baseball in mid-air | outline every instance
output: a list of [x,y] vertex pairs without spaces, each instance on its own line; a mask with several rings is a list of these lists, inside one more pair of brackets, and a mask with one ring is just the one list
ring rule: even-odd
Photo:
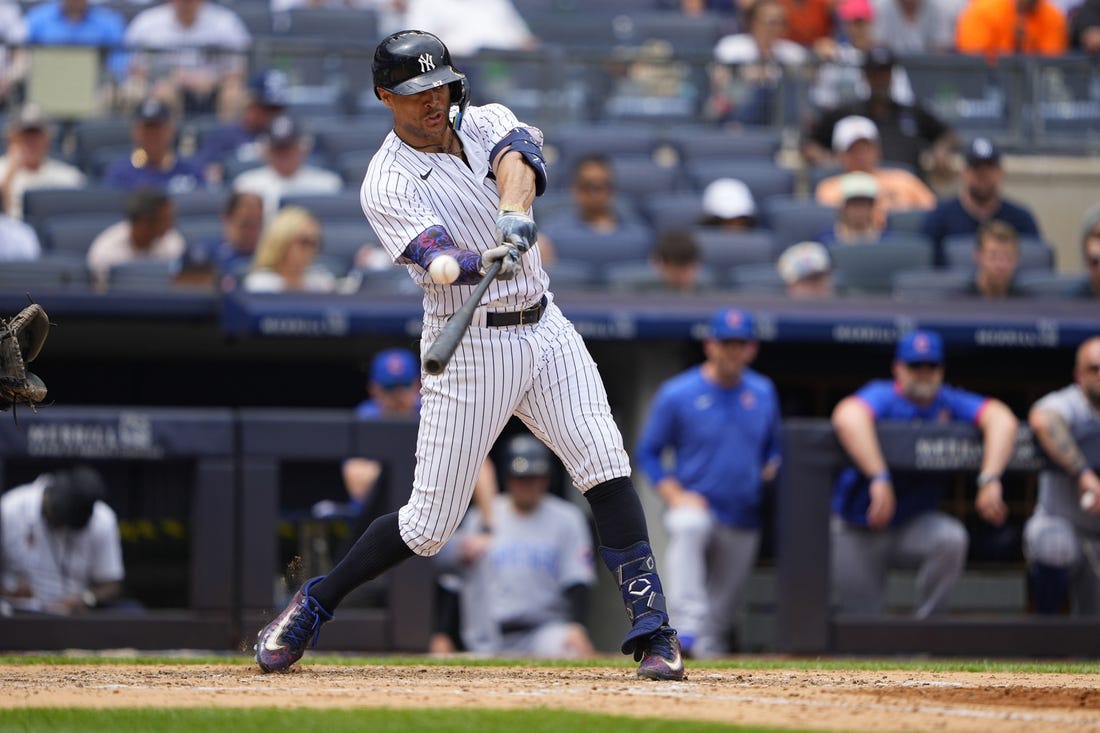
[[1096,502],[1097,498],[1095,493],[1091,491],[1085,491],[1080,498],[1080,505],[1081,509],[1087,511],[1091,509]]
[[460,276],[460,267],[457,261],[452,255],[442,254],[433,259],[429,266],[428,271],[434,282],[438,284],[447,285],[452,283]]

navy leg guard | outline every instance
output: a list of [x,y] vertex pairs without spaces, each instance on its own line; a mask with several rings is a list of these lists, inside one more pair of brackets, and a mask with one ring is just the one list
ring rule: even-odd
[[645,649],[645,641],[661,627],[667,625],[669,620],[666,603],[652,550],[648,542],[639,541],[624,549],[599,548],[600,555],[619,585],[629,620],[632,625],[621,646],[623,654],[634,654],[636,662]]
[[1034,563],[1030,572],[1034,597],[1035,612],[1046,615],[1060,613],[1068,593],[1070,581],[1068,569],[1039,563]]

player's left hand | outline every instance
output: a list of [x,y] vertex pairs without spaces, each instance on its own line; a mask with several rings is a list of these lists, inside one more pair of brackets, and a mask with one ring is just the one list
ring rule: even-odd
[[533,219],[524,212],[501,209],[496,220],[497,242],[504,244],[510,244],[523,253],[527,251],[537,239],[538,228]]
[[504,244],[488,250],[481,255],[481,269],[482,273],[486,272],[491,265],[498,260],[502,263],[495,279],[512,280],[520,269],[520,254],[516,247],[509,244]]

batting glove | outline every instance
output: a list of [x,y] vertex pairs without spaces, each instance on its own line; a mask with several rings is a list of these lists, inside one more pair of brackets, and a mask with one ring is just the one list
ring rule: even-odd
[[501,245],[484,252],[481,257],[481,271],[483,275],[494,262],[501,261],[501,266],[495,279],[511,280],[515,277],[521,266],[520,261],[520,253],[513,245]]
[[496,220],[497,242],[511,244],[522,253],[526,252],[537,239],[537,226],[533,219],[524,212],[520,211],[501,209]]

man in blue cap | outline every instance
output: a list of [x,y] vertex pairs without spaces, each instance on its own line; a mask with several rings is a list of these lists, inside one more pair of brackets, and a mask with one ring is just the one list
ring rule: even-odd
[[224,179],[226,165],[232,163],[242,164],[262,162],[263,140],[273,120],[285,112],[289,103],[289,79],[283,71],[276,69],[263,69],[253,74],[249,80],[248,89],[249,96],[239,120],[216,127],[202,136],[199,150],[196,156],[204,165],[208,181],[219,182]]
[[1014,449],[1018,420],[1003,402],[944,384],[944,347],[939,333],[919,329],[902,335],[897,344],[893,368],[894,380],[874,380],[838,403],[831,418],[839,440],[854,465],[839,474],[832,491],[831,548],[831,576],[835,600],[842,613],[882,614],[889,568],[917,565],[915,617],[922,618],[944,611],[950,592],[963,572],[968,546],[967,530],[960,520],[937,510],[950,477],[922,472],[893,476],[885,462],[875,427],[879,421],[969,422],[980,429],[984,438],[975,505],[979,515],[994,526],[1002,526],[1008,515],[1002,493],[1001,476]]
[[160,189],[170,195],[186,192],[205,185],[201,167],[190,159],[180,158],[175,147],[176,128],[172,113],[166,103],[155,97],[148,97],[136,108],[131,133],[135,147],[131,154],[114,160],[103,174],[103,184],[133,191],[144,188]]
[[[667,581],[670,621],[678,627],[684,652],[697,657],[717,656],[729,650],[728,639],[736,624],[740,590],[754,566],[760,541],[761,513],[765,484],[775,478],[781,460],[780,409],[773,381],[750,368],[759,349],[752,314],[732,307],[713,314],[703,345],[706,361],[664,382],[655,396],[637,447],[637,461],[668,508],[663,518],[669,536],[665,566],[675,569]],[[670,463],[662,459],[668,451],[674,456]]]

